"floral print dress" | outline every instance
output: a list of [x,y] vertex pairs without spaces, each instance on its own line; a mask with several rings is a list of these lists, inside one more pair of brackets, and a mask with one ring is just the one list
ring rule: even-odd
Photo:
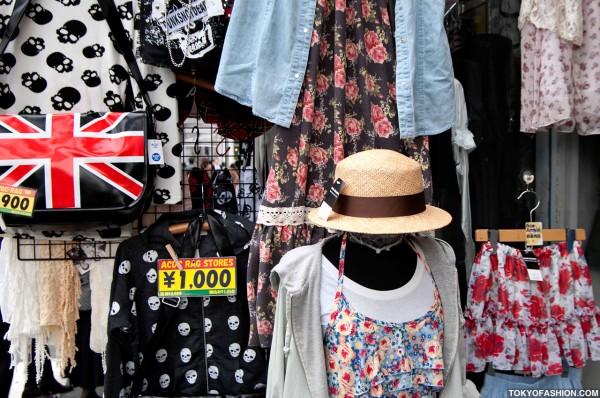
[[271,270],[286,252],[293,248],[317,242],[327,234],[323,228],[306,224],[306,215],[312,209],[320,205],[326,191],[332,184],[336,164],[344,158],[356,152],[374,148],[396,150],[420,162],[423,168],[426,197],[429,204],[431,196],[431,175],[429,165],[428,138],[400,139],[397,111],[395,79],[394,4],[393,0],[318,0],[316,9],[307,69],[291,127],[275,126],[268,134],[274,134],[273,160],[251,245],[248,269],[248,292],[251,320],[250,345],[270,346],[275,307],[276,291],[271,287],[269,278]]
[[600,360],[600,309],[595,305],[590,275],[580,242],[576,241],[571,251],[567,253],[567,243],[562,243],[534,249],[533,254],[538,261],[543,280],[539,281],[530,281],[522,252],[507,245],[498,244],[495,253],[490,243],[484,243],[477,256],[471,275],[465,318],[465,330],[468,371],[483,371],[487,363],[499,370],[512,370],[530,374],[534,377],[560,375],[563,371],[563,359],[570,366],[579,368],[584,366],[587,359]]
[[528,19],[524,20],[521,33],[521,102],[520,131],[532,133],[539,131],[576,132],[581,135],[600,134],[600,59],[600,41],[597,36],[600,29],[600,3],[596,0],[582,0],[580,5],[583,16],[581,45],[577,45],[572,42],[562,38],[556,32],[538,27]]
[[[368,317],[356,311],[344,296],[343,289],[345,254],[347,235],[343,236],[340,253],[338,285],[330,318],[324,337],[325,356],[330,397],[356,397],[427,398],[436,396],[435,392],[443,387],[443,317],[441,299],[433,278],[434,302],[428,312],[415,320],[401,323],[379,321]],[[419,254],[426,270],[431,273],[423,258]]]

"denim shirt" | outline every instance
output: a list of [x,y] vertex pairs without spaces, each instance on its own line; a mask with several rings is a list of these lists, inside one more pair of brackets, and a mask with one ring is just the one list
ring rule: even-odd
[[[313,26],[316,0],[236,0],[226,36],[215,87],[217,92],[231,98],[244,105],[252,107],[254,114],[284,127],[290,126],[305,75]],[[400,138],[437,134],[450,129],[454,123],[454,95],[452,62],[447,38],[443,23],[444,0],[395,0],[396,89]]]

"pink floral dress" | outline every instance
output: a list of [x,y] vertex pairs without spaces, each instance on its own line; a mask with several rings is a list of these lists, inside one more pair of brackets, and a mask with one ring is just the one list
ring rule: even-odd
[[[331,398],[362,397],[415,398],[427,398],[435,396],[435,392],[443,388],[443,317],[441,299],[434,282],[434,303],[427,313],[413,321],[398,323],[380,321],[368,317],[354,310],[343,293],[343,287],[345,252],[347,238],[344,234],[340,252],[338,285],[331,315],[324,337],[324,342],[329,392]],[[426,269],[430,273],[428,266],[421,257]]]
[[558,375],[563,371],[563,359],[570,366],[579,368],[584,366],[587,359],[600,360],[600,309],[595,305],[590,275],[580,242],[576,241],[571,252],[567,252],[565,242],[536,249],[532,252],[538,261],[543,280],[530,282],[526,265],[521,250],[498,243],[495,255],[491,243],[483,243],[472,270],[465,314],[465,331],[468,371],[483,371],[488,363],[496,369],[519,371],[536,377]]
[[426,196],[429,204],[431,196],[431,179],[428,138],[400,139],[396,99],[395,74],[394,11],[394,0],[318,0],[307,69],[291,127],[287,128],[276,126],[268,133],[274,136],[273,160],[266,184],[266,190],[257,220],[257,226],[251,242],[247,285],[251,324],[250,345],[270,346],[276,299],[276,292],[271,287],[269,278],[271,270],[288,251],[296,247],[315,243],[326,235],[325,229],[306,224],[306,214],[313,208],[318,207],[333,181],[335,165],[344,158],[356,152],[376,148],[396,150],[420,162],[423,170]]
[[570,41],[560,38],[558,34],[550,30],[537,27],[527,19],[522,20],[521,43],[521,121],[520,130],[526,132],[547,131],[551,129],[558,132],[576,132],[581,135],[600,134],[600,41],[599,37],[600,25],[600,3],[596,0],[583,0],[581,4],[583,19],[582,38],[581,45],[577,45]]

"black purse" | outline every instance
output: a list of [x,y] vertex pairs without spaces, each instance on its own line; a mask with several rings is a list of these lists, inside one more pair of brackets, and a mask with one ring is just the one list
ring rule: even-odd
[[[36,115],[0,114],[0,185],[37,189],[33,217],[10,214],[3,214],[5,224],[12,227],[36,225],[64,225],[57,229],[78,230],[99,226],[111,227],[128,224],[140,217],[150,204],[153,190],[154,170],[148,164],[148,138],[154,138],[153,106],[144,85],[144,80],[140,71],[115,5],[112,0],[98,0],[111,30],[120,53],[124,56],[133,77],[139,85],[147,111],[90,113],[59,113]],[[0,57],[15,34],[18,23],[29,5],[29,0],[16,0],[12,15],[4,32],[0,48]],[[133,91],[130,83],[127,88],[128,105],[135,110]]]
[[153,65],[171,68],[175,70],[188,72],[197,71],[203,79],[213,81],[216,76],[229,17],[226,10],[220,0],[140,0],[140,55],[144,62]]

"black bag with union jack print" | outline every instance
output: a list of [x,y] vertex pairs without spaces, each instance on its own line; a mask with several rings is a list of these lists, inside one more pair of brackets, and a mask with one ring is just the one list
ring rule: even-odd
[[[3,218],[7,226],[73,224],[77,226],[95,224],[109,227],[128,224],[140,217],[150,203],[154,172],[148,164],[147,138],[153,131],[152,104],[143,84],[143,79],[113,1],[99,0],[100,4],[121,53],[125,58],[134,78],[138,83],[148,111],[93,113],[62,113],[39,115],[20,115],[0,114],[0,185],[33,188],[37,190],[33,217],[4,214]],[[3,53],[29,1],[17,0],[0,45],[0,55]]]

